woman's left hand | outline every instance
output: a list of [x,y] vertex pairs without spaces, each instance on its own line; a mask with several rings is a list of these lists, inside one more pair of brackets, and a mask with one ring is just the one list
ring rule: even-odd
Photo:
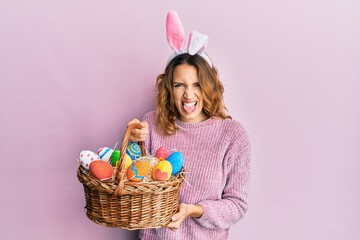
[[198,218],[202,216],[203,212],[203,207],[199,205],[197,205],[181,203],[179,206],[179,211],[175,214],[172,217],[171,222],[166,226],[169,228],[173,231],[175,231],[179,228],[183,221],[188,217],[194,217]]

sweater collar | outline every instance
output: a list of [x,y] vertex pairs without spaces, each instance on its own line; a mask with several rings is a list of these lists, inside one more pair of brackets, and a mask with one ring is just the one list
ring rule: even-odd
[[189,129],[194,129],[209,126],[215,123],[218,120],[211,118],[209,118],[205,120],[200,122],[190,123],[183,122],[178,119],[175,120],[176,125],[180,128]]

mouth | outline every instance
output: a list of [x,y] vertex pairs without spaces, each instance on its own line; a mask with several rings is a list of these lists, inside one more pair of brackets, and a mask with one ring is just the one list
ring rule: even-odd
[[195,111],[197,107],[197,102],[195,101],[193,102],[182,102],[182,105],[185,112],[189,114]]

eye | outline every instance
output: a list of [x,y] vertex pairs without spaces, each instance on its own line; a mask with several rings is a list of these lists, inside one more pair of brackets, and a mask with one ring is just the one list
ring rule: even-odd
[[195,83],[194,82],[194,87],[196,87],[200,88],[201,87],[199,82]]
[[175,88],[180,88],[184,86],[184,84],[180,83],[174,83],[173,86]]

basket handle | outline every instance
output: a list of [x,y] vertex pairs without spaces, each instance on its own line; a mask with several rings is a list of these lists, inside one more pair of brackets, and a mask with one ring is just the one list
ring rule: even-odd
[[[126,151],[130,137],[131,133],[134,129],[141,129],[142,127],[140,123],[131,123],[127,128],[124,134],[123,140],[121,145],[120,154],[120,158],[116,166],[115,171],[115,181],[118,182],[118,185],[114,192],[113,196],[118,196],[122,193],[124,186],[124,179],[126,170],[125,167],[126,162],[125,157]],[[146,153],[145,147],[144,146],[144,142],[141,141],[137,143],[140,146],[141,150],[141,154],[143,157]]]

